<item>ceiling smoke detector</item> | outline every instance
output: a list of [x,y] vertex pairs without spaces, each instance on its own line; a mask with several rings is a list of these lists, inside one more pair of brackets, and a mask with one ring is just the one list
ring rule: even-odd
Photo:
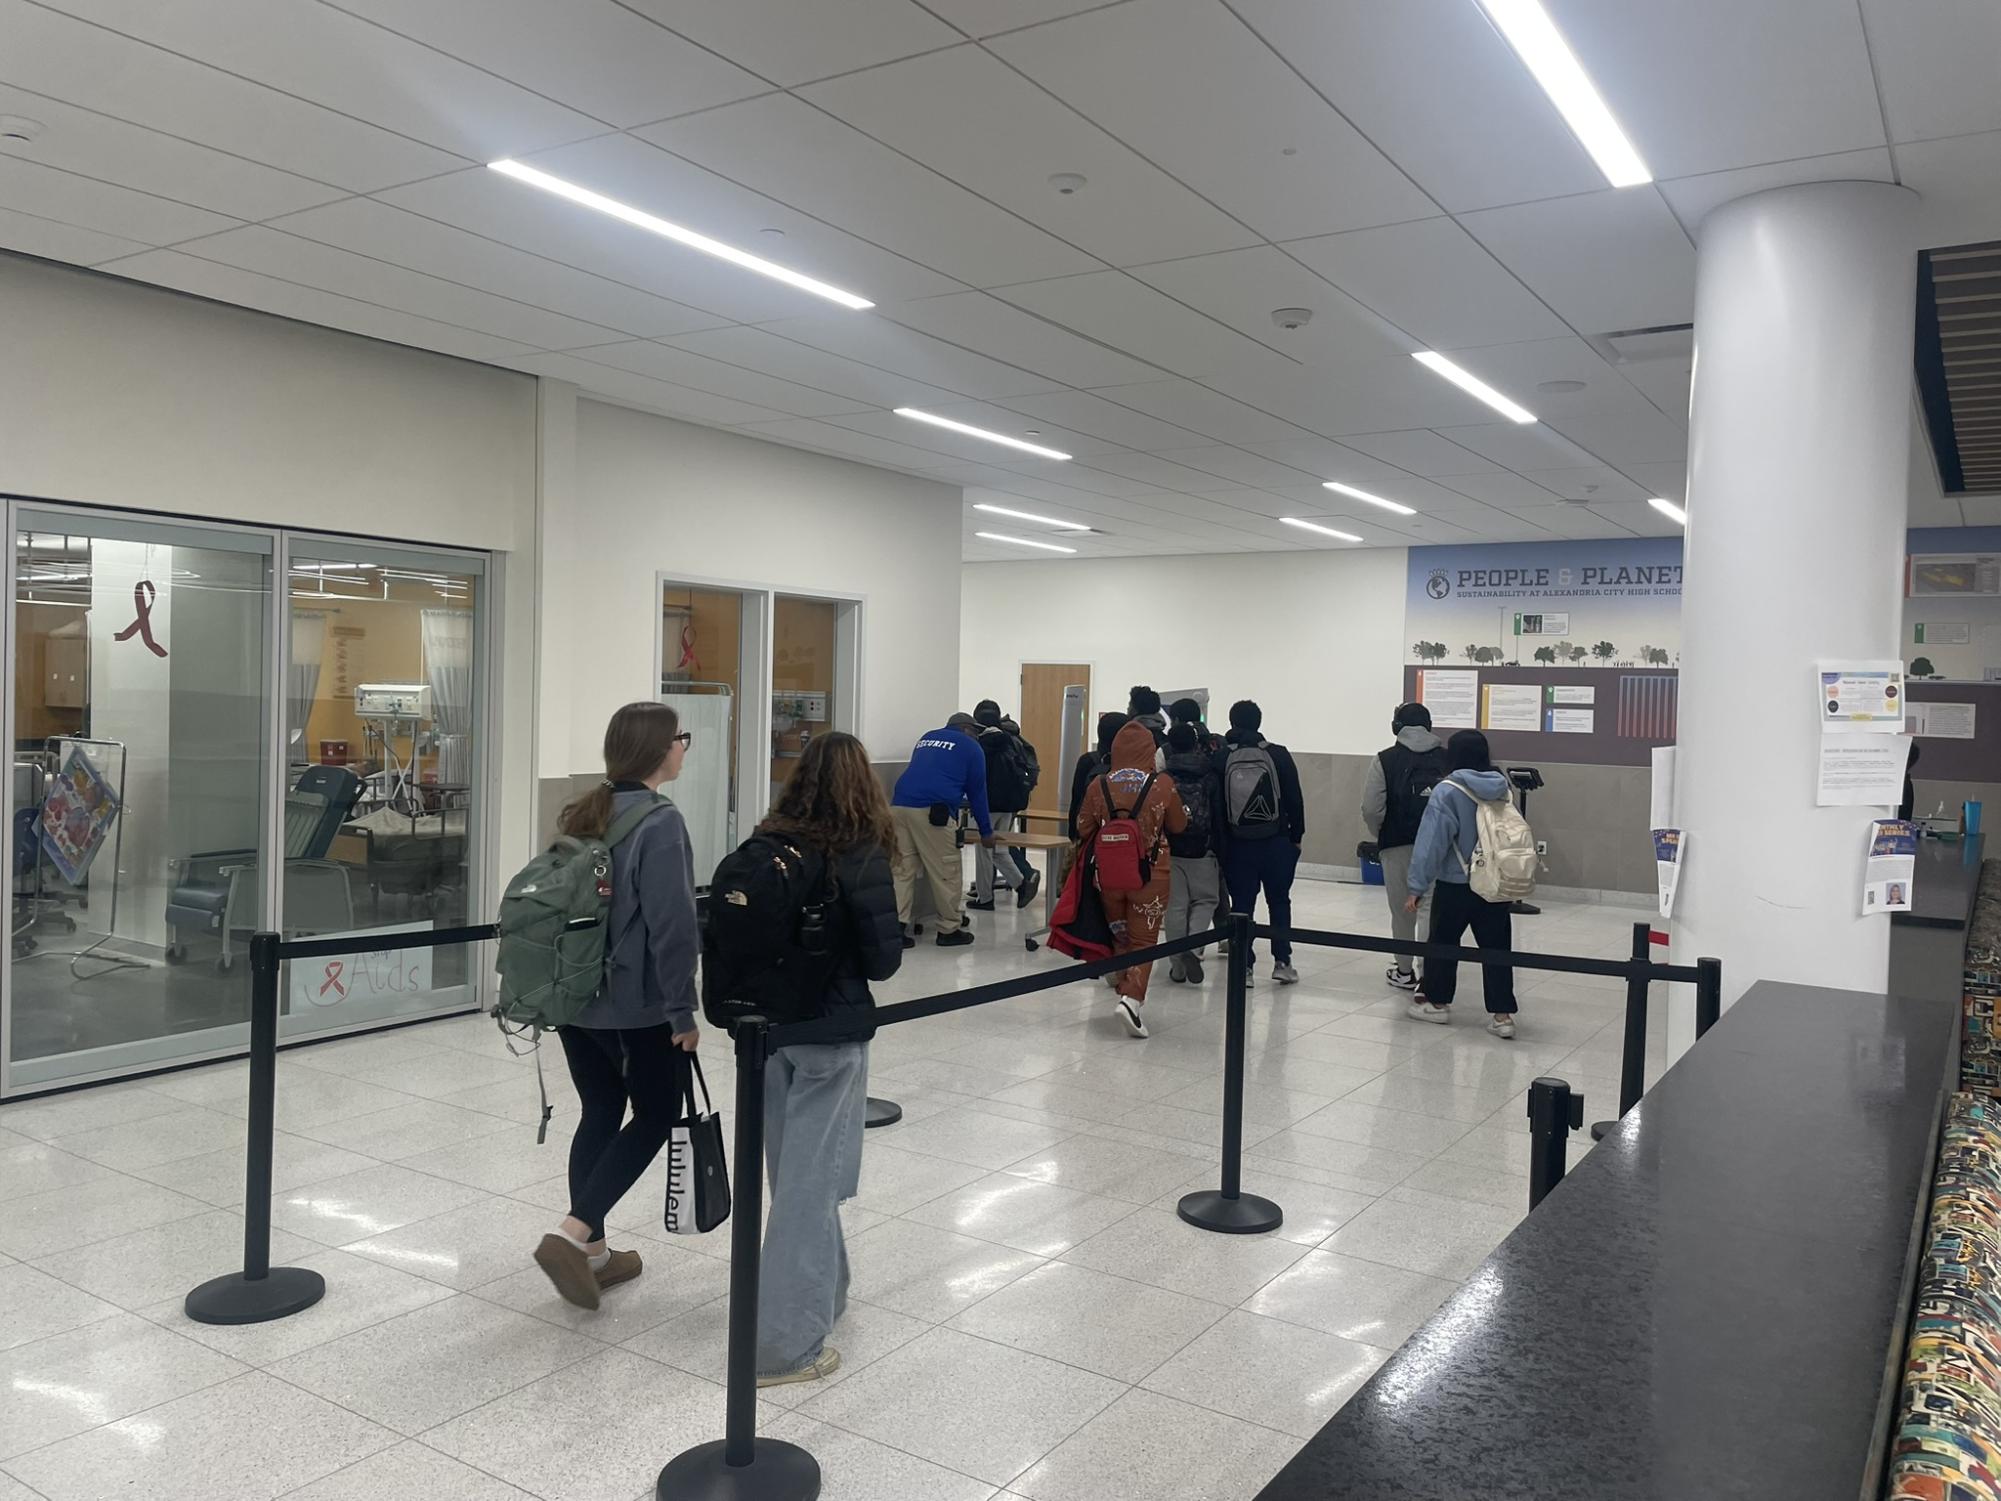
[[1067,196],[1074,195],[1087,185],[1087,179],[1083,174],[1065,172],[1051,175],[1048,179],[1049,184],[1061,195]]
[[32,143],[44,133],[45,127],[41,122],[29,118],[9,115],[0,115],[0,140],[27,143]]
[[1312,309],[1300,307],[1279,308],[1272,312],[1271,317],[1276,326],[1284,330],[1297,330],[1309,324],[1315,315]]
[[1585,389],[1586,383],[1578,380],[1564,379],[1540,381],[1536,388],[1540,392],[1550,394],[1570,394]]

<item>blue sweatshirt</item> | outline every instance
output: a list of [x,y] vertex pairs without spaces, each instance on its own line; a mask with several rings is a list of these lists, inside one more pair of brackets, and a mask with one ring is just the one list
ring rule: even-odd
[[973,735],[948,727],[927,732],[915,745],[909,764],[897,782],[891,802],[897,807],[924,808],[942,804],[956,811],[963,802],[969,804],[983,839],[993,835],[987,792],[985,752]]
[[[1477,842],[1477,804],[1461,791],[1441,783],[1429,797],[1416,839],[1408,877],[1409,894],[1422,897],[1436,881],[1466,884],[1468,867]],[[1502,771],[1453,771],[1446,780],[1489,800],[1509,794],[1511,783]]]

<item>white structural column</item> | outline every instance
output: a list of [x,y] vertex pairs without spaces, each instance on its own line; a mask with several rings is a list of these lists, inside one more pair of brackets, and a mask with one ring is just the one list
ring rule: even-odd
[[[1889,920],[1859,915],[1867,826],[1885,810],[1815,806],[1819,716],[1815,662],[1831,658],[1897,658],[1899,651],[1912,386],[1916,251],[1911,225],[1915,194],[1885,183],[1807,184],[1762,192],[1718,208],[1700,226],[1675,814],[1689,840],[1673,925],[1676,962],[1711,954],[1723,960],[1725,1005],[1763,978],[1851,989],[1878,989],[1887,981]],[[1670,1009],[1669,1052],[1676,1057],[1694,1040],[1693,987],[1676,986]]]

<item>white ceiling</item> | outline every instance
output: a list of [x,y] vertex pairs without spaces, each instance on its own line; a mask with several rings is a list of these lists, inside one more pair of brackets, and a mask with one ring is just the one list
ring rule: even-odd
[[[244,0],[0,0],[0,110],[47,126],[34,143],[0,142],[0,247],[578,384],[604,398],[963,485],[968,497],[1101,527],[1074,544],[1086,556],[1338,546],[1281,525],[1282,514],[1324,519],[1375,544],[1665,534],[1646,497],[1684,494],[1687,351],[1615,364],[1601,335],[1692,318],[1695,224],[1714,205],[1763,186],[1846,176],[1901,181],[1921,191],[1927,245],[2001,237],[2001,6],[1940,0],[1545,0],[1660,182],[1611,191],[1473,0]],[[484,171],[511,155],[873,298],[875,310],[851,314]],[[1406,358],[1438,347],[1545,419],[1515,428]],[[894,417],[914,405],[1072,452],[1065,465]],[[1401,519],[1322,490],[1325,478],[1373,489],[1418,509]],[[1913,520],[1955,525],[1997,502],[1930,498]],[[967,558],[1028,557],[970,534],[1011,526],[967,510]],[[1282,332],[1272,310],[1312,308],[1307,328]],[[1083,173],[1085,190],[1058,195],[1054,173]]]

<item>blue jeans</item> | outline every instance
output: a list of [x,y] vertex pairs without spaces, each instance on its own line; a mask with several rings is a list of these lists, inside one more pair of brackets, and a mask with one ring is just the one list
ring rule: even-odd
[[768,1062],[765,1106],[766,1162],[771,1199],[761,1266],[756,1365],[760,1376],[794,1371],[818,1359],[847,1301],[849,1270],[838,1203],[857,1194],[866,1110],[867,1043],[855,1042],[778,1048]]
[[[1234,839],[1227,845],[1225,862],[1229,898],[1235,914],[1253,915],[1258,894],[1262,889],[1266,900],[1269,926],[1273,929],[1272,950],[1276,964],[1289,964],[1292,956],[1291,934],[1291,890],[1299,857],[1299,848],[1282,835],[1259,840]],[[1255,948],[1248,958],[1254,963]]]

